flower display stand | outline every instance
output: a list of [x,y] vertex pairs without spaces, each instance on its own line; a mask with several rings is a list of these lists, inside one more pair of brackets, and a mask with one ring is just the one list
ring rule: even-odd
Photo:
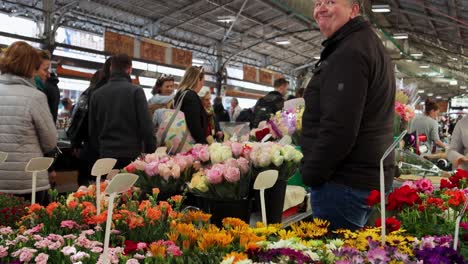
[[31,204],[35,204],[36,202],[36,192],[37,178],[37,174],[40,172],[46,171],[52,164],[54,160],[53,158],[41,157],[37,157],[39,158],[32,158],[28,163],[26,166],[25,171],[28,172],[32,172],[32,185],[31,200]]
[[231,217],[238,218],[248,223],[250,221],[250,217],[252,205],[252,201],[249,197],[239,200],[219,200],[203,197],[197,196],[196,201],[197,207],[203,211],[212,215],[210,219],[212,224],[214,224],[218,226],[222,226],[222,220],[227,217]]

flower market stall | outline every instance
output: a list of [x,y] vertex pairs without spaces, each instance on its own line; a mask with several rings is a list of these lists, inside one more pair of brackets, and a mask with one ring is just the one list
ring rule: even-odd
[[[468,204],[468,172],[459,170],[434,184],[425,178],[401,182],[386,198],[387,217],[384,221],[387,228],[385,244],[381,245],[381,218],[372,221],[366,228],[353,232],[346,230],[329,230],[329,222],[313,218],[303,222],[287,221],[282,217],[286,204],[298,204],[286,198],[287,184],[297,172],[302,156],[301,149],[278,140],[287,135],[296,143],[301,129],[300,118],[303,111],[299,108],[278,113],[260,128],[250,132],[251,141],[242,143],[229,141],[207,145],[196,144],[189,152],[170,155],[162,148],[153,153],[142,156],[125,167],[123,172],[137,175],[138,179],[133,187],[118,196],[113,207],[109,210],[109,198],[104,192],[110,179],[101,183],[97,192],[96,185],[82,186],[76,192],[63,196],[53,190],[49,191],[50,201],[48,205],[31,204],[17,197],[0,194],[0,263],[104,263],[104,241],[106,224],[111,225],[110,246],[106,257],[109,263],[358,263],[468,263],[468,217],[461,214]],[[258,193],[253,190],[253,184],[258,174],[268,170],[278,170],[278,179],[273,187],[265,192],[268,226],[256,221],[251,215],[258,205]],[[380,209],[380,192],[373,190],[367,199],[368,206]],[[409,164],[419,162],[406,152],[404,162]],[[461,218],[459,237],[454,237],[457,218]],[[306,195],[306,188],[297,186],[302,198]],[[107,223],[108,211],[112,209],[112,223]],[[99,214],[95,202],[98,201],[101,209]],[[396,112],[404,108],[396,104]]]

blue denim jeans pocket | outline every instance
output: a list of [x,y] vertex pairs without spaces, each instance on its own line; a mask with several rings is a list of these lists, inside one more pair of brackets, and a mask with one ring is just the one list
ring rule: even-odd
[[364,227],[369,217],[372,210],[366,203],[366,199],[370,192],[367,191],[357,190],[350,187],[329,182],[319,187],[311,189],[311,204],[314,217],[321,218],[330,221],[330,229],[332,230],[342,228],[354,230]]

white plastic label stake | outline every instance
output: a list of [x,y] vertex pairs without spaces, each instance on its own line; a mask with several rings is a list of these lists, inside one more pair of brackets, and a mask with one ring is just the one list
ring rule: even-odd
[[158,156],[163,156],[167,155],[167,147],[158,147],[155,152],[157,155]]
[[53,158],[45,157],[39,157],[35,158],[32,158],[28,163],[26,166],[25,171],[28,172],[32,172],[32,187],[31,200],[31,204],[35,204],[36,202],[36,191],[37,173],[44,171],[46,171],[52,164],[54,160]]
[[265,135],[261,141],[263,143],[269,140],[272,136],[271,134],[266,134],[268,135]]
[[109,194],[109,198],[107,220],[106,225],[104,245],[103,258],[103,263],[107,264],[110,235],[112,220],[113,208],[114,200],[117,194],[121,193],[126,191],[134,185],[138,178],[138,175],[127,173],[122,173],[114,176],[107,187],[105,193]]
[[400,135],[385,152],[380,161],[380,191],[381,213],[381,242],[383,247],[385,245],[386,237],[386,215],[385,208],[386,210],[385,199],[385,184],[384,167],[383,162],[388,155],[392,152],[393,152],[396,146],[399,145],[400,140],[406,135],[407,131],[405,129]]
[[4,152],[0,152],[0,164],[4,162],[5,161],[6,161],[8,154],[9,153]]
[[457,249],[459,237],[459,228],[461,220],[465,213],[468,205],[468,198],[466,194],[465,196],[465,202],[463,208],[460,212],[458,216],[457,216],[455,229],[454,240],[453,248],[456,252]]
[[265,225],[267,225],[266,212],[265,203],[265,199],[264,195],[265,189],[269,189],[269,188],[273,187],[277,180],[279,174],[277,170],[268,170],[262,172],[258,174],[256,179],[254,183],[254,187],[253,188],[260,191],[261,208],[262,216],[262,220]]
[[96,203],[97,215],[101,214],[100,213],[100,188],[101,176],[108,174],[113,168],[115,165],[117,161],[116,159],[108,158],[104,158],[96,161],[92,168],[91,175],[97,177],[96,182]]

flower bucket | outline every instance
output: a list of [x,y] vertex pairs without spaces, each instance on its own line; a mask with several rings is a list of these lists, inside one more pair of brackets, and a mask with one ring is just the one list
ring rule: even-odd
[[[265,190],[265,202],[267,222],[269,224],[274,224],[282,222],[282,217],[285,198],[286,193],[287,181],[283,179],[278,179],[278,180],[273,187]],[[260,207],[260,200],[259,191],[256,191],[256,202],[259,209]]]
[[239,200],[217,200],[204,197],[197,196],[197,204],[200,209],[206,213],[211,214],[211,223],[219,227],[223,226],[222,225],[222,220],[227,217],[231,217],[238,218],[249,224],[250,219],[251,209],[251,198],[246,198]]

